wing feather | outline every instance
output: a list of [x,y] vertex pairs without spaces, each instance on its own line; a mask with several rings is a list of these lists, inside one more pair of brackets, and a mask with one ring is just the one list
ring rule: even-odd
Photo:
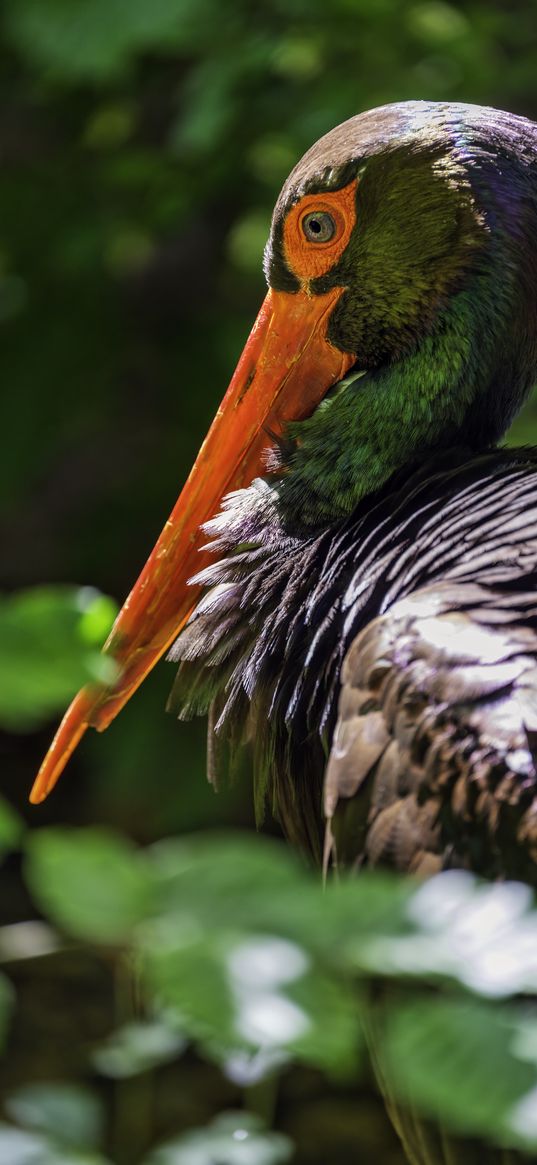
[[451,866],[467,866],[487,876],[520,877],[537,882],[537,775],[535,762],[537,718],[537,599],[531,594],[513,595],[477,583],[449,583],[416,591],[369,624],[352,642],[343,666],[339,712],[325,777],[325,811],[328,823],[327,851],[339,865],[381,864],[423,874]]

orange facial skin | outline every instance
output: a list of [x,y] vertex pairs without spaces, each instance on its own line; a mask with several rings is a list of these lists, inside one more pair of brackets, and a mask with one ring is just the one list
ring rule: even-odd
[[[249,484],[263,469],[272,434],[282,434],[288,422],[310,416],[329,389],[349,371],[358,357],[335,348],[326,337],[330,316],[345,288],[336,287],[321,295],[312,295],[309,281],[330,270],[343,254],[355,225],[356,180],[338,192],[304,196],[289,210],[284,227],[284,245],[287,263],[302,285],[297,293],[269,290],[227,391],[180,496],[146,564],[120,612],[102,650],[118,664],[119,678],[111,685],[87,685],[72,701],[38,773],[29,800],[39,803],[50,792],[87,727],[106,728],[175,639],[199,599],[200,587],[187,585],[190,578],[211,560],[200,527],[217,512],[224,494]],[[328,242],[310,242],[300,226],[311,211],[331,213],[336,232]]]
[[[287,264],[304,286],[312,280],[328,273],[337,263],[346,249],[356,223],[356,201],[357,179],[341,190],[315,195],[305,195],[288,212],[284,226],[284,250]],[[304,219],[311,213],[328,213],[334,221],[336,229],[331,239],[325,242],[309,242],[304,235],[303,227]]]

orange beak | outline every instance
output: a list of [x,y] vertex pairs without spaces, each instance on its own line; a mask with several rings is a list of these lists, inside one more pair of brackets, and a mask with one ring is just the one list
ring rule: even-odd
[[216,513],[225,493],[249,484],[264,467],[264,455],[271,443],[270,433],[281,434],[287,422],[309,416],[331,386],[341,379],[355,362],[356,356],[339,351],[327,340],[327,328],[332,309],[344,290],[336,287],[325,294],[268,292],[226,393],[181,494],[141,574],[119,614],[102,650],[118,664],[119,676],[114,685],[89,685],[80,691],[70,705],[39,771],[29,799],[35,803],[42,801],[52,789],[74,749],[88,726],[104,731],[177,636],[197,602],[201,587],[188,585],[189,579],[211,560],[200,526]]

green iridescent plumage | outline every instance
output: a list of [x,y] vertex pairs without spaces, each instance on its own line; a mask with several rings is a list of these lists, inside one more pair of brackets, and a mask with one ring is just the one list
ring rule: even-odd
[[[309,525],[341,517],[386,482],[394,471],[420,461],[429,451],[460,443],[477,450],[499,440],[535,379],[537,298],[534,274],[537,250],[531,223],[537,214],[535,132],[530,122],[473,107],[411,104],[373,112],[352,120],[322,139],[291,175],[277,205],[266,260],[267,276],[275,288],[289,286],[281,240],[281,220],[304,191],[323,191],[359,172],[356,228],[339,264],[313,286],[319,293],[339,284],[348,288],[333,314],[328,335],[337,347],[358,353],[358,368],[368,374],[327,398],[309,420],[289,427],[289,437],[297,443],[284,454],[285,476],[279,491],[287,518]],[[355,152],[354,172],[349,169],[349,152]]]
[[[304,422],[292,424],[274,451],[267,478],[234,495],[207,528],[218,560],[200,576],[207,592],[171,655],[181,663],[172,702],[184,716],[211,706],[214,739],[251,752],[258,808],[267,800],[290,838],[320,860],[326,814],[325,860],[356,869],[381,864],[425,876],[447,867],[467,867],[487,877],[537,878],[537,451],[493,449],[537,377],[537,125],[507,114],[474,107],[408,103],[354,118],[315,145],[289,177],[276,206],[265,266],[270,286],[291,293],[299,286],[284,252],[285,216],[303,194],[337,190],[358,176],[356,228],[338,264],[311,285],[312,295],[344,286],[327,332],[333,346],[358,354],[357,365]],[[518,1157],[474,1143],[454,1141],[391,1105],[412,1165],[496,1165]]]

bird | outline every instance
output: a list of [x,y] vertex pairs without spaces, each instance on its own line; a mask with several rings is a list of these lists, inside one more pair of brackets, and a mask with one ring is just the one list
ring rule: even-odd
[[[46,757],[30,797],[37,803],[49,792],[87,727],[105,728],[164,653],[178,665],[169,707],[180,716],[209,715],[209,775],[213,781],[248,748],[258,817],[267,803],[291,841],[327,870],[386,867],[422,878],[455,867],[492,879],[537,879],[537,449],[502,447],[501,440],[537,379],[537,124],[519,115],[467,104],[413,101],[387,105],[352,117],[316,142],[293,169],[276,202],[264,262],[268,292],[225,396],[175,508],[102,649],[116,664],[112,682],[87,686],[74,698]],[[380,1052],[377,1067],[394,1121],[411,1165],[515,1162],[517,1154],[446,1137],[396,1101]]]

